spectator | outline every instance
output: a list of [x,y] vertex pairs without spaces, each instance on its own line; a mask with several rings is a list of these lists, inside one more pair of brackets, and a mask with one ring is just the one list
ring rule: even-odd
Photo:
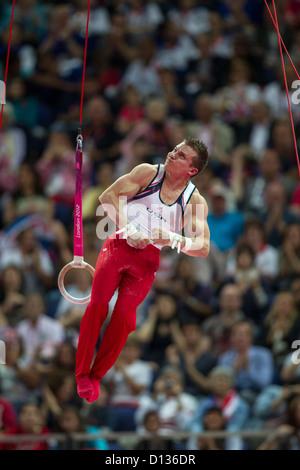
[[[222,412],[224,419],[224,429],[231,431],[238,431],[244,429],[249,418],[250,414],[250,408],[247,402],[241,398],[239,394],[234,387],[234,375],[233,370],[227,367],[218,366],[213,368],[209,375],[211,382],[211,395],[200,401],[192,423],[189,429],[193,432],[200,432],[205,430],[204,421],[207,411],[213,407],[218,407]],[[242,440],[238,437],[230,439],[232,448],[234,445],[236,449],[241,449],[243,446]]]
[[[186,74],[186,81],[184,89],[187,102],[187,113],[190,118],[194,115],[194,99],[198,96],[199,92],[211,94],[213,92],[222,84],[226,81],[226,72],[228,60],[217,53],[215,55],[215,47],[212,27],[213,19],[215,12],[210,12],[210,31],[205,33],[198,34],[194,39],[198,54],[198,59],[194,62],[192,62],[190,69]],[[222,49],[221,40],[219,42],[217,37],[216,46],[219,43]]]
[[250,109],[250,118],[249,123],[242,125],[239,129],[241,134],[236,136],[237,140],[236,144],[244,143],[248,144],[251,150],[254,151],[254,158],[259,161],[262,153],[266,151],[270,144],[273,121],[271,111],[267,103],[263,101],[252,102]]
[[154,40],[150,37],[146,37],[139,41],[138,57],[129,64],[125,72],[121,82],[121,86],[124,90],[130,85],[134,87],[143,99],[148,98],[152,95],[158,95],[160,92],[160,82],[158,72],[154,66],[155,56],[155,52],[156,50]]
[[209,285],[201,282],[197,282],[196,275],[196,264],[193,259],[194,258],[182,257],[179,258],[175,267],[175,271],[173,276],[170,280],[169,284],[166,288],[174,297],[176,301],[179,321],[183,322],[189,319],[201,323],[208,317],[213,314],[215,305],[215,299],[213,291]]
[[[76,407],[69,406],[65,406],[57,417],[55,422],[54,427],[55,432],[61,433],[65,435],[67,441],[63,441],[62,444],[58,444],[57,449],[64,450],[74,450],[72,447],[72,440],[70,440],[71,434],[76,432],[81,433],[85,432],[85,428],[84,423],[78,410]],[[82,450],[85,446],[84,441],[80,441],[76,447]]]
[[210,346],[210,340],[202,333],[200,325],[196,322],[187,320],[179,329],[175,324],[173,328],[174,343],[168,347],[166,353],[167,363],[183,371],[184,391],[189,394],[194,396],[205,395],[209,391],[210,385],[207,376],[211,370],[217,363],[217,357],[211,353]]
[[55,355],[53,356],[52,363],[50,367],[55,371],[56,370],[60,371],[63,370],[67,372],[74,372],[75,370],[76,348],[70,343],[66,341],[56,346]]
[[268,282],[263,278],[255,264],[255,254],[252,248],[246,244],[241,244],[237,246],[236,265],[236,269],[233,275],[227,279],[228,282],[237,284],[242,298],[242,306],[241,308],[246,317],[254,322],[258,330],[270,304],[271,294],[270,288]]
[[81,71],[82,61],[83,45],[78,36],[74,27],[74,23],[72,24],[71,6],[66,3],[55,6],[51,11],[47,33],[39,47],[39,52],[45,54],[49,52],[52,53],[58,62],[58,72],[62,79],[63,78],[70,79],[70,81],[77,82],[80,76],[79,72]]
[[159,161],[173,148],[171,144],[171,133],[173,124],[167,122],[167,103],[159,98],[152,98],[147,101],[146,108],[146,113],[145,120],[131,131],[122,142],[122,153],[124,158],[131,164],[132,152],[132,147],[137,140],[144,137],[149,146],[149,162],[154,162]]
[[287,291],[283,291],[276,294],[274,301],[268,314],[265,319],[261,334],[261,344],[271,350],[274,362],[278,370],[281,369],[285,357],[290,351],[291,346],[294,340],[299,337],[300,331],[300,321],[298,317],[299,313],[295,306],[294,299],[291,293]]
[[[269,104],[272,114],[275,118],[280,120],[282,116],[286,116],[288,111],[288,105],[286,97],[286,92],[284,76],[282,74],[282,67],[280,63],[277,63],[275,69],[275,75],[274,80],[267,83],[263,90],[263,100]],[[294,80],[294,71],[292,65],[287,61],[285,65],[286,76],[289,89],[291,90],[291,86]],[[297,106],[294,105],[292,100],[290,100],[291,106],[292,111],[298,121],[299,117],[298,113]]]
[[300,184],[298,183],[294,189],[290,202],[290,208],[293,213],[295,213],[295,215],[299,217],[300,211]]
[[195,100],[195,110],[192,122],[190,124],[187,128],[189,135],[198,139],[206,142],[211,158],[210,165],[214,168],[215,173],[220,174],[222,169],[226,169],[230,163],[230,153],[234,146],[235,140],[234,132],[231,127],[217,118],[215,107],[212,94],[202,94]]
[[41,441],[35,440],[26,440],[26,438],[22,438],[22,434],[29,434],[42,436],[46,437],[51,436],[50,430],[46,427],[43,424],[41,412],[37,405],[31,403],[27,403],[22,406],[19,417],[19,424],[11,427],[5,430],[4,435],[11,436],[19,436],[15,443],[11,443],[1,444],[1,450],[49,450],[49,443],[41,438]]
[[230,349],[230,334],[232,326],[237,322],[245,318],[245,316],[241,309],[242,307],[242,298],[240,290],[236,284],[229,283],[223,286],[219,294],[219,312],[211,317],[205,320],[202,326],[204,334],[210,338],[213,352],[218,356],[226,352]]
[[[271,283],[274,282],[278,273],[278,250],[266,242],[265,235],[265,228],[264,223],[256,219],[249,219],[245,224],[243,241],[251,247],[255,254],[255,264],[259,270],[260,274]],[[227,266],[227,274],[229,275],[234,271],[236,263],[235,258],[229,255]]]
[[16,231],[20,231],[16,238],[15,246],[1,254],[3,255],[0,264],[1,271],[10,265],[14,265],[23,270],[24,276],[24,293],[27,294],[35,290],[45,293],[46,290],[53,286],[54,280],[54,266],[46,250],[40,245],[32,227],[31,224],[32,219],[22,220],[18,227],[15,227]]
[[[203,431],[222,431],[224,432],[226,428],[225,421],[222,411],[219,407],[213,406],[205,411],[202,419],[203,423]],[[194,450],[232,450],[228,444],[222,439],[211,437],[199,437],[197,438],[191,438],[188,443],[189,449]]]
[[260,450],[300,450],[299,437],[299,429],[300,399],[299,395],[291,400],[288,405],[287,414],[287,418],[286,422],[277,428],[275,432],[270,435],[258,448]]
[[[210,37],[210,41],[212,45],[212,52],[214,57],[222,58],[222,59],[227,61],[233,56],[232,34],[227,30],[227,26],[220,12],[216,11],[211,11],[209,16],[209,20],[210,32],[209,30]],[[228,72],[226,76],[227,79]]]
[[244,147],[236,147],[234,151],[232,178],[232,187],[234,187],[234,194],[244,211],[258,217],[264,205],[266,188],[270,183],[279,181],[284,185],[289,199],[295,185],[289,176],[281,171],[281,165],[278,153],[273,149],[266,149],[261,155],[258,164],[258,174],[251,175],[245,182],[243,178],[245,170],[247,154]]
[[[112,117],[112,113],[107,100],[100,96],[97,95],[90,98],[86,105],[85,114],[86,123],[83,134],[86,150],[87,148],[88,161],[93,169],[97,169],[98,165],[108,160],[114,163],[120,156],[120,136],[115,127]],[[86,165],[86,171],[87,183],[89,176],[89,166]]]
[[27,364],[29,364],[36,358],[37,354],[41,360],[48,361],[52,358],[55,353],[55,347],[64,341],[64,331],[62,326],[55,320],[45,315],[45,307],[42,295],[38,293],[33,293],[26,296],[25,311],[26,319],[22,320],[18,326],[18,332],[22,340],[24,347],[24,354]]
[[192,39],[189,35],[182,33],[181,29],[174,21],[168,18],[161,25],[159,32],[159,43],[155,57],[155,64],[160,68],[170,68],[180,75],[184,74],[188,69],[190,63],[198,58],[198,52],[194,44]]
[[123,95],[121,97],[121,106],[118,114],[116,126],[121,135],[126,136],[136,125],[140,123],[144,116],[144,107],[142,103],[142,98],[140,94],[137,90],[133,85],[129,84],[124,91]]
[[242,59],[234,57],[230,63],[228,84],[218,90],[215,96],[215,101],[218,112],[222,114],[226,122],[230,123],[234,126],[247,119],[251,112],[251,104],[260,100],[260,90],[258,84],[252,81],[252,71],[248,63]]
[[39,372],[34,365],[24,365],[23,348],[22,342],[15,329],[7,328],[1,330],[1,339],[5,342],[6,352],[5,365],[0,366],[0,394],[3,399],[9,400],[15,411],[18,415],[21,406],[28,402],[28,400],[37,404],[41,393],[42,378]]
[[267,243],[277,248],[281,245],[286,226],[293,223],[300,224],[300,219],[293,212],[289,210],[287,203],[287,194],[282,183],[278,181],[270,183],[266,189],[265,194],[265,202],[264,207],[261,211],[261,217],[264,222],[265,228],[265,235]]
[[141,400],[143,396],[149,392],[152,380],[152,369],[146,362],[141,360],[141,347],[140,342],[133,338],[129,338],[124,347],[115,365],[105,376],[105,382],[109,390],[110,396],[110,405],[114,411],[114,431],[131,431],[135,430],[134,416]]
[[24,291],[24,281],[22,269],[14,265],[9,265],[3,270],[2,275],[0,305],[0,323],[4,326],[16,327],[19,322],[24,318],[24,304],[25,300]]
[[2,126],[0,140],[1,147],[0,156],[0,168],[1,172],[0,183],[0,195],[4,192],[12,192],[16,190],[17,184],[17,172],[19,165],[23,162],[27,155],[27,140],[25,132],[15,124],[15,120],[13,106],[11,103],[7,102],[3,108]]
[[136,40],[139,38],[154,32],[163,19],[163,16],[160,7],[157,3],[148,0],[145,2],[138,0],[130,0],[127,4],[124,9],[127,18],[128,26],[128,34]]
[[235,379],[234,383],[235,387],[243,399],[244,398],[251,404],[258,392],[268,385],[272,383],[274,375],[274,363],[272,355],[268,349],[264,347],[253,345],[253,329],[252,325],[249,321],[241,320],[231,327],[231,349],[220,356],[218,364],[224,366],[228,366],[234,369]]
[[9,428],[14,427],[17,423],[17,418],[16,413],[13,407],[10,402],[4,399],[0,396],[0,432],[2,432]]
[[201,6],[197,6],[197,2],[194,0],[179,0],[177,7],[171,9],[168,16],[181,30],[182,34],[187,34],[191,36],[195,36],[198,34],[208,30],[209,26],[209,12],[207,8]]
[[164,364],[167,347],[171,344],[173,339],[172,330],[172,325],[177,319],[176,315],[177,311],[175,300],[172,295],[165,293],[158,293],[155,297],[154,303],[148,309],[147,317],[140,327],[135,331],[135,335],[144,346],[143,359],[150,362],[153,362],[160,367]]
[[[99,5],[96,0],[90,0],[90,9],[89,28],[88,30],[89,36],[100,36],[107,35],[110,31],[111,27],[109,14],[107,9],[103,6]],[[79,37],[85,38],[86,30],[87,16],[86,5],[84,0],[76,0],[75,4],[76,8],[72,13],[70,17],[70,26],[72,30],[77,32],[81,36]]]
[[226,191],[224,185],[212,185],[210,192],[211,211],[208,215],[208,222],[211,232],[211,242],[215,243],[220,251],[224,254],[225,259],[230,249],[234,247],[239,237],[242,235],[244,226],[244,216],[240,211],[228,212],[226,206]]
[[111,432],[114,428],[114,423],[115,417],[114,410],[109,404],[110,398],[107,386],[103,382],[101,385],[101,392],[97,400],[87,405],[81,410],[81,414],[83,418],[85,423],[93,428],[100,429],[103,431]]
[[79,409],[83,403],[76,393],[75,379],[72,373],[61,370],[59,371],[55,371],[49,374],[46,381],[43,391],[41,411],[45,421],[50,429],[53,430],[57,419],[61,414],[64,407],[69,406],[74,406]]
[[174,441],[170,439],[165,439],[160,436],[161,432],[161,424],[159,415],[157,411],[153,410],[149,410],[145,415],[143,419],[143,425],[144,431],[149,437],[140,440],[135,449],[136,450],[148,450],[146,451],[155,450],[162,450],[167,451],[178,450],[178,447]]
[[12,77],[11,81],[7,85],[7,97],[13,106],[15,118],[15,122],[17,126],[23,127],[28,134],[32,137],[34,136],[34,132],[39,124],[39,119],[41,115],[38,101],[35,96],[28,96],[27,87],[27,82],[20,77]]
[[152,397],[144,397],[140,404],[135,417],[138,426],[141,426],[145,413],[150,410],[157,409],[161,424],[161,431],[164,435],[179,431],[187,431],[196,409],[197,403],[197,399],[193,396],[184,392],[184,382],[183,377],[180,371],[177,367],[168,366],[161,371],[156,381],[155,379]]
[[[300,380],[300,372],[299,361],[297,352],[297,348],[296,351],[290,352],[285,356],[280,373],[280,377],[283,384],[298,384]],[[293,342],[291,346],[294,350],[294,347]],[[295,352],[296,354],[296,361],[295,359]]]
[[279,249],[279,267],[278,284],[281,289],[286,289],[290,288],[293,281],[299,276],[300,270],[300,225],[297,223],[291,223],[286,226],[284,231],[282,243],[281,247]]
[[295,179],[298,175],[297,166],[295,158],[295,148],[294,144],[292,131],[290,123],[287,117],[285,117],[278,120],[274,125],[272,132],[272,142],[271,146],[278,154],[280,159],[282,171],[283,171],[290,177]]
[[95,67],[99,74],[99,87],[105,98],[110,99],[115,97],[120,90],[120,86],[126,69],[132,61],[136,59],[138,55],[138,45],[133,41],[128,32],[128,26],[126,14],[119,8],[115,8],[110,15],[111,28],[109,34],[104,37],[101,41],[102,45],[102,60],[98,62],[98,57],[97,55]]
[[[67,450],[74,450],[74,443],[72,441],[72,433],[84,433],[90,434],[94,433],[98,433],[101,431],[96,428],[90,426],[86,426],[84,422],[78,409],[70,405],[63,408],[61,414],[57,417],[57,421],[55,425],[57,428],[57,432],[62,433],[66,435],[67,439],[58,449]],[[98,450],[108,450],[109,448],[108,444],[104,439],[98,439],[94,441],[86,440],[88,441],[79,441],[76,445],[76,450],[80,449],[83,450],[97,449]]]
[[176,72],[169,67],[163,67],[159,70],[159,74],[162,98],[167,102],[168,106],[168,114],[172,116],[177,116],[180,120],[185,114],[185,101],[179,85],[180,81]]
[[254,423],[254,429],[264,429],[276,427],[284,422],[286,418],[287,400],[290,394],[287,387],[284,387],[280,385],[272,384],[263,388],[261,392],[257,396],[252,407],[252,426]]
[[121,159],[116,165],[116,176],[119,177],[128,172],[132,171],[135,166],[144,163],[148,163],[152,161],[152,157],[151,153],[153,149],[153,147],[151,143],[146,136],[142,135],[143,136],[139,137],[130,144],[130,149],[125,147],[127,147],[127,139],[125,138],[122,144],[122,147],[125,152],[124,156],[125,158]]
[[[22,39],[25,43],[37,46],[45,33],[46,32],[47,18],[45,5],[41,4],[36,0],[21,0],[16,6],[14,14],[14,24],[22,27]],[[11,9],[9,5],[3,7],[1,26],[1,30],[2,30],[9,26],[11,15]]]

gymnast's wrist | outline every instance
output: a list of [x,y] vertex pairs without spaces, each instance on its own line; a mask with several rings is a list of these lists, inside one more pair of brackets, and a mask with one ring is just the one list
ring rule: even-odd
[[193,241],[192,239],[187,237],[183,237],[183,241],[184,245],[181,249],[181,251],[185,253],[191,250],[193,245]]

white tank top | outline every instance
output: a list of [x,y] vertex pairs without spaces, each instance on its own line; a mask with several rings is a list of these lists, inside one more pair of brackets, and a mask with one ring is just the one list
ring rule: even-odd
[[[172,205],[165,204],[160,197],[160,193],[165,175],[164,165],[158,164],[156,176],[144,190],[138,193],[133,197],[127,200],[123,210],[129,222],[138,230],[143,231],[151,240],[151,232],[154,227],[162,227],[173,232],[179,233],[182,229],[182,218],[187,205],[195,189],[195,185],[190,182],[177,199]],[[163,247],[150,242],[159,249]]]

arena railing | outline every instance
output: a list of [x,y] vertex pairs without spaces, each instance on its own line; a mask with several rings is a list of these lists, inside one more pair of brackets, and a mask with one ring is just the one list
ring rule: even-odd
[[[82,432],[69,434],[59,433],[52,433],[40,435],[24,434],[20,435],[8,435],[0,434],[0,444],[17,444],[23,442],[47,442],[55,451],[55,447],[72,449],[76,449],[80,448],[80,444],[86,442],[92,443],[98,440],[112,442],[126,441],[128,443],[132,442],[137,443],[141,440],[149,440],[153,439],[154,435],[145,433],[129,432],[109,432],[89,433]],[[276,435],[276,429],[272,428],[271,429],[255,430],[244,430],[232,432],[224,431],[208,431],[200,433],[182,432],[176,432],[168,434],[159,434],[159,438],[164,440],[166,439],[178,442],[186,442],[191,438],[203,438],[228,439],[234,437],[239,437],[250,441],[255,440],[262,442],[266,438]],[[129,450],[133,450],[131,447]]]

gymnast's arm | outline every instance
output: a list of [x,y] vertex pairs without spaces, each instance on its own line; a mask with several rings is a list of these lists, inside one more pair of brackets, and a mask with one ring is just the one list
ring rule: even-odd
[[197,189],[196,189],[193,194],[186,209],[183,220],[184,236],[178,235],[162,227],[154,227],[152,230],[152,234],[151,238],[158,244],[162,246],[171,246],[173,248],[179,245],[178,251],[181,251],[190,256],[207,258],[210,248],[210,233],[207,221],[208,210],[206,201],[199,193]]
[[202,197],[197,189],[196,189],[193,194],[186,209],[186,213],[184,215],[183,224],[185,236],[183,238],[182,251],[190,256],[207,258],[210,250],[210,230],[207,222],[208,208],[207,204],[203,196]]

